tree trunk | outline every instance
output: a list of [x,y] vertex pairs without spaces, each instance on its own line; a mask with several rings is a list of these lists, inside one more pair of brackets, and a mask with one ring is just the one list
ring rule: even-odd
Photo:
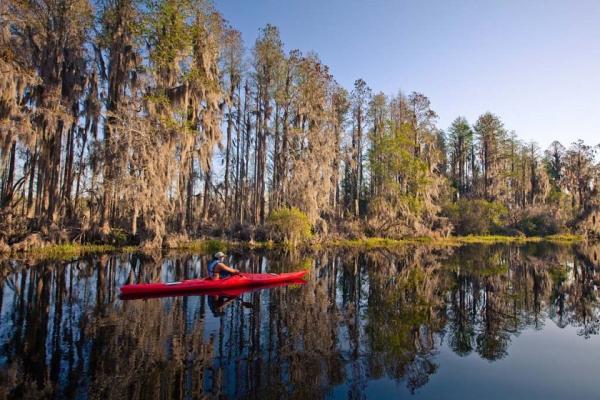
[[110,167],[108,160],[110,159],[110,152],[111,154],[110,145],[111,135],[109,123],[110,123],[110,119],[106,122],[107,124],[104,130],[104,177],[104,190],[102,199],[101,210],[100,227],[102,235],[108,235],[110,231],[109,210],[110,212],[110,199],[112,196],[112,187]]
[[188,176],[188,154],[182,151],[180,163],[182,164],[179,170],[178,189],[179,194],[178,199],[177,205],[178,209],[178,218],[177,216],[178,227],[177,228],[180,233],[185,234],[187,233],[186,230],[187,225],[186,220],[187,213],[186,210],[186,195],[188,191],[188,182],[191,178]]
[[8,164],[8,168],[7,175],[2,192],[2,198],[1,207],[7,207],[12,199],[13,193],[14,176],[16,157],[16,141],[13,141],[10,152]]
[[357,112],[357,132],[356,155],[356,160],[357,164],[356,171],[355,197],[354,204],[354,208],[355,214],[358,218],[360,215],[360,209],[359,205],[360,201],[360,195],[362,184],[362,172],[363,174],[362,165],[362,110],[359,108]]
[[60,178],[60,163],[61,155],[62,133],[64,126],[64,122],[59,119],[57,130],[52,142],[52,151],[50,155],[52,161],[51,166],[50,184],[47,189],[49,199],[48,212],[48,222],[54,225],[57,221],[60,204],[59,182]]
[[62,197],[64,202],[67,206],[67,215],[71,218],[72,212],[71,195],[73,184],[73,173],[74,151],[74,143],[75,133],[77,129],[77,125],[73,123],[69,131],[67,141],[67,151],[65,163],[65,167],[63,179],[63,190]]
[[195,231],[194,227],[193,208],[193,198],[194,200],[193,191],[195,179],[194,172],[194,158],[193,154],[190,155],[189,170],[189,174],[187,184],[186,213],[187,215],[186,220],[188,225],[188,229],[193,232]]
[[79,197],[81,190],[80,191],[81,183],[81,179],[82,175],[85,170],[84,161],[83,163],[84,151],[86,146],[87,140],[87,131],[88,130],[84,129],[83,134],[80,155],[79,153],[77,176],[75,195],[74,202],[74,206],[75,212],[77,212],[79,203]]
[[137,236],[137,232],[138,218],[139,211],[137,203],[138,202],[134,202],[133,207],[133,213],[131,223],[131,234],[133,237]]
[[280,204],[285,201],[286,197],[287,171],[287,162],[289,142],[289,106],[286,105],[283,116],[282,127],[281,151],[280,158],[280,165],[278,171],[279,177],[278,179],[281,193],[279,199]]
[[246,82],[245,91],[245,104],[244,108],[246,116],[245,129],[245,137],[246,135],[245,144],[244,171],[242,175],[243,177],[242,181],[243,187],[242,186],[243,191],[242,196],[244,200],[243,204],[241,208],[240,219],[243,223],[250,211],[249,178],[248,180],[249,170],[250,151],[251,141],[251,125],[250,106],[251,96],[248,82]]
[[262,142],[261,137],[261,130],[262,128],[261,117],[262,116],[260,103],[261,105],[260,94],[261,90],[260,84],[257,91],[256,106],[256,122],[255,131],[256,129],[255,150],[254,175],[254,192],[253,197],[254,201],[253,206],[253,221],[254,225],[258,225],[259,221],[259,211],[260,201],[259,197],[260,183],[260,162],[262,158],[260,155]]
[[[231,83],[230,99],[229,110],[227,119],[226,148],[225,166],[224,187],[224,201],[225,221],[229,221],[229,211],[230,207],[229,205],[230,201],[229,196],[230,172],[230,157],[232,141],[233,118],[232,113],[233,109],[232,104],[235,93],[235,86]],[[230,82],[232,82],[234,77],[230,76]]]
[[31,165],[29,173],[28,195],[27,198],[27,218],[33,218],[35,210],[33,206],[34,204],[33,199],[34,201],[34,189],[35,173],[37,164],[38,154],[38,147],[36,142],[33,155],[31,159]]
[[211,177],[211,169],[210,164],[205,174],[204,197],[202,213],[202,220],[206,223],[208,220],[208,214],[210,206],[210,199]]
[[274,145],[272,158],[273,162],[272,181],[272,186],[270,196],[270,207],[274,208],[278,207],[279,179],[278,181],[279,169],[278,160],[280,156],[280,145],[279,122],[279,105],[280,104],[276,103],[275,108],[275,116],[274,139]]

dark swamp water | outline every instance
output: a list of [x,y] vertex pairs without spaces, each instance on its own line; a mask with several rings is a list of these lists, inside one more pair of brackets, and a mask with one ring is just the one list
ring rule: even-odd
[[598,247],[534,245],[471,246],[449,249],[414,247],[364,253],[330,251],[308,259],[273,253],[232,255],[230,262],[242,270],[278,272],[309,267],[308,283],[245,293],[231,300],[196,296],[124,301],[118,298],[118,287],[129,281],[179,280],[204,275],[207,258],[194,255],[175,255],[152,261],[135,255],[99,256],[68,262],[30,263],[6,260],[0,263],[0,398],[119,398],[123,399],[238,398],[264,399],[301,398],[527,399],[600,399],[600,315]]

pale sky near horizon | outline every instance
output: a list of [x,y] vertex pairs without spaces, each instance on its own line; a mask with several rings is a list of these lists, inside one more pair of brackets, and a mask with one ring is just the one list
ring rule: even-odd
[[600,0],[547,1],[537,0],[471,1],[431,0],[215,0],[216,7],[235,28],[241,31],[247,48],[252,47],[260,28],[270,23],[279,27],[286,50],[315,51],[330,69],[336,80],[350,90],[355,79],[362,77],[375,92],[382,91],[389,95],[402,91],[406,93],[417,91],[429,96],[433,108],[439,115],[438,126],[445,130],[458,115],[465,116],[472,124],[481,113],[491,111],[500,117],[508,130],[514,130],[523,141],[535,141],[544,149],[555,139],[567,145],[579,138],[594,146],[600,142]]

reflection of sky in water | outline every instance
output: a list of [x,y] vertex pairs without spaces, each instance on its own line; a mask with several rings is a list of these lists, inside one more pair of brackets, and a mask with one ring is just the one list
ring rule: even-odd
[[[600,276],[583,253],[540,246],[517,248],[504,246],[476,247],[449,252],[407,250],[359,255],[343,254],[313,259],[314,270],[306,286],[277,288],[245,293],[224,305],[222,316],[215,316],[205,296],[177,297],[126,302],[116,299],[117,288],[129,279],[173,281],[205,275],[206,258],[194,256],[171,257],[158,264],[126,256],[105,258],[101,274],[100,259],[29,267],[12,264],[0,265],[2,296],[0,312],[0,396],[22,397],[33,383],[55,397],[87,397],[119,392],[130,398],[143,398],[159,390],[167,398],[193,398],[202,392],[216,396],[258,398],[269,396],[382,398],[397,397],[433,399],[598,398],[600,370],[598,324],[600,304],[596,290]],[[298,261],[271,254],[269,259],[256,255],[230,260],[245,271],[282,271],[298,265]],[[135,371],[128,381],[129,368]]]
[[[464,357],[459,356],[446,346],[442,346],[435,361],[439,368],[426,385],[420,388],[411,396],[405,384],[386,378],[368,381],[365,391],[368,398],[386,398],[390,393],[403,394],[406,398],[423,399],[590,399],[600,397],[599,375],[600,363],[598,356],[600,349],[600,339],[597,335],[587,339],[577,335],[577,329],[572,327],[560,328],[549,320],[541,330],[527,329],[518,336],[512,338],[509,351],[509,357],[491,362],[474,353]],[[334,389],[334,397],[345,398],[348,388],[344,385]]]

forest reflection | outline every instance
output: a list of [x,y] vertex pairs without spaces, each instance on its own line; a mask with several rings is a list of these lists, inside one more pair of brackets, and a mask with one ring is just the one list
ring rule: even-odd
[[183,279],[205,275],[207,258],[193,255],[173,255],[157,262],[137,255],[102,256],[74,261],[37,263],[7,259],[0,265],[0,398],[121,398],[125,399],[162,398],[329,398],[334,388],[343,385],[349,398],[362,398],[367,381],[385,377],[396,381],[412,392],[426,384],[439,367],[436,356],[443,344],[460,356],[473,355],[492,361],[510,356],[511,339],[526,329],[542,329],[545,324],[575,327],[578,335],[588,337],[599,334],[600,306],[596,289],[599,283],[597,255],[600,247],[570,247],[535,244],[523,246],[471,246],[456,248],[409,247],[395,250],[363,253],[326,251],[312,258],[273,253],[236,255],[232,263],[245,271],[283,271],[307,267],[312,270],[306,284],[245,293],[214,314],[205,295],[128,301],[118,299],[118,287],[126,282]]

